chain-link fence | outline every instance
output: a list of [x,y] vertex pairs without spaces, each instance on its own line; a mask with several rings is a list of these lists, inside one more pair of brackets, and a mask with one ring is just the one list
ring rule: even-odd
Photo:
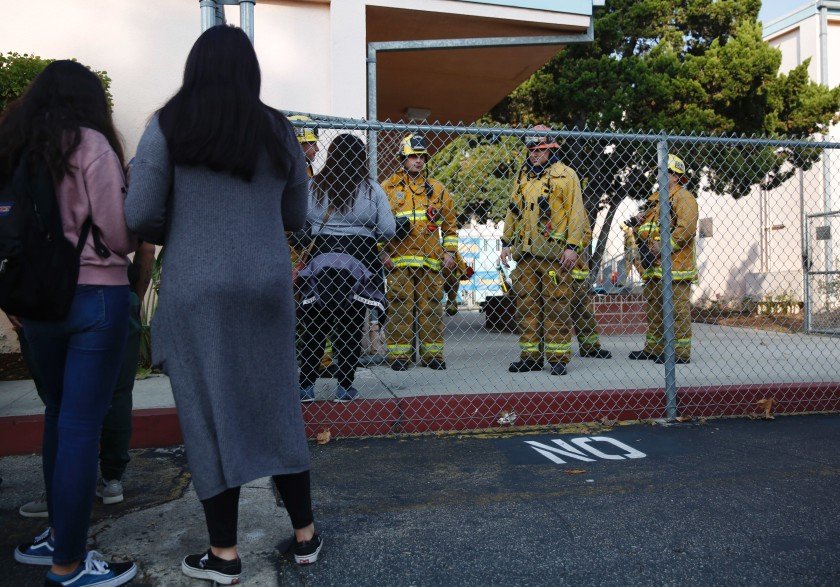
[[[369,174],[384,190],[356,191],[356,203],[330,213],[325,205],[309,217],[319,236],[292,239],[305,258],[298,328],[298,340],[307,418],[313,428],[337,426],[346,433],[404,432],[581,421],[738,414],[755,411],[758,400],[773,399],[779,412],[840,409],[838,278],[833,240],[840,214],[831,210],[832,192],[840,182],[840,163],[826,163],[840,143],[792,140],[560,131],[502,127],[372,122],[312,116],[313,121],[293,120],[302,137],[317,138],[318,153],[310,146],[314,198],[343,203],[335,172],[341,159],[336,138],[353,134],[366,144]],[[323,252],[349,252],[339,236],[371,234],[379,241],[377,254],[358,253],[371,287],[383,295],[357,295],[363,288],[350,268],[316,260]],[[386,197],[397,235],[382,234],[382,218],[370,217],[366,205]]]

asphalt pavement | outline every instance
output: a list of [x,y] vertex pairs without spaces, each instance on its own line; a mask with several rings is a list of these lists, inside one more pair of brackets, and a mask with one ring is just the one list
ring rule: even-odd
[[[578,426],[522,433],[355,439],[334,439],[325,445],[313,445],[313,495],[318,526],[326,541],[321,561],[307,568],[296,567],[284,554],[292,531],[286,514],[276,506],[267,481],[256,481],[243,490],[240,514],[240,548],[247,585],[840,585],[840,415],[778,417],[773,421],[727,419],[668,426],[641,424],[612,427]],[[142,567],[136,585],[201,585],[179,574],[180,557],[207,548],[201,508],[191,488],[183,451],[177,448],[135,451],[126,480],[126,501],[115,506],[96,506],[90,545],[114,558],[133,557]],[[13,545],[39,533],[42,523],[17,516],[17,507],[40,489],[38,456],[0,458],[0,585],[41,585],[43,571],[12,562]]]

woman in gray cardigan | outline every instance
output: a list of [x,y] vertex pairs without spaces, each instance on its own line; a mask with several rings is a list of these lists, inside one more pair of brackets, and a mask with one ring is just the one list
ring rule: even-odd
[[289,250],[284,231],[300,229],[305,223],[308,191],[305,163],[288,120],[260,101],[260,71],[256,55],[246,35],[238,29],[218,25],[201,34],[188,56],[182,87],[153,118],[140,141],[132,169],[126,208],[127,225],[145,240],[166,246],[159,303],[152,325],[153,359],[170,377],[195,489],[205,509],[211,548],[204,553],[185,557],[181,570],[189,576],[228,584],[238,582],[241,566],[236,547],[239,486],[258,478],[272,476],[292,521],[295,534],[295,560],[302,564],[316,561],[322,542],[314,527],[310,500],[309,453],[298,395],[294,340],[294,307]]

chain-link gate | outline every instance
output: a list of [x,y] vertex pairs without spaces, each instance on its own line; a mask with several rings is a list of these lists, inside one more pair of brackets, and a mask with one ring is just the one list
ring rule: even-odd
[[806,246],[804,257],[807,269],[806,275],[805,312],[805,328],[807,332],[817,334],[840,335],[840,276],[833,238],[840,229],[840,211],[807,215],[805,228]]
[[[299,315],[298,348],[315,345],[308,360],[316,372],[301,389],[311,427],[338,426],[346,433],[406,432],[582,421],[717,415],[754,412],[756,400],[772,398],[781,412],[839,408],[840,340],[818,325],[836,315],[836,280],[807,275],[816,290],[807,314],[802,262],[804,214],[821,209],[825,187],[818,166],[824,151],[840,144],[803,141],[540,130],[503,127],[375,122],[312,116],[293,123],[316,132],[319,150],[310,163],[325,202],[338,186],[322,183],[337,138],[348,134],[376,147],[376,176],[356,196],[373,202],[385,198],[398,230],[394,238],[375,233],[381,226],[365,212],[355,218],[353,204],[342,212],[336,235],[374,232],[381,254],[367,257],[363,264],[382,293],[382,304],[356,304],[356,317],[332,311],[345,299],[327,299],[317,320],[311,308]],[[331,225],[322,208],[309,218],[312,225]],[[347,363],[360,355],[353,379]],[[528,158],[541,149],[548,154],[541,159]],[[418,153],[424,164],[411,168]]]

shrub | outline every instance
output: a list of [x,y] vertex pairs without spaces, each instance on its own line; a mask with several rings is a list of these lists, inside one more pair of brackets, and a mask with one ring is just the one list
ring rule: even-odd
[[[11,52],[4,54],[0,54],[0,113],[4,110],[7,104],[23,94],[31,82],[53,59],[46,59],[33,55]],[[105,90],[109,105],[113,106],[112,96],[110,92],[110,85],[111,81],[106,72],[94,70],[88,67],[99,77]]]

